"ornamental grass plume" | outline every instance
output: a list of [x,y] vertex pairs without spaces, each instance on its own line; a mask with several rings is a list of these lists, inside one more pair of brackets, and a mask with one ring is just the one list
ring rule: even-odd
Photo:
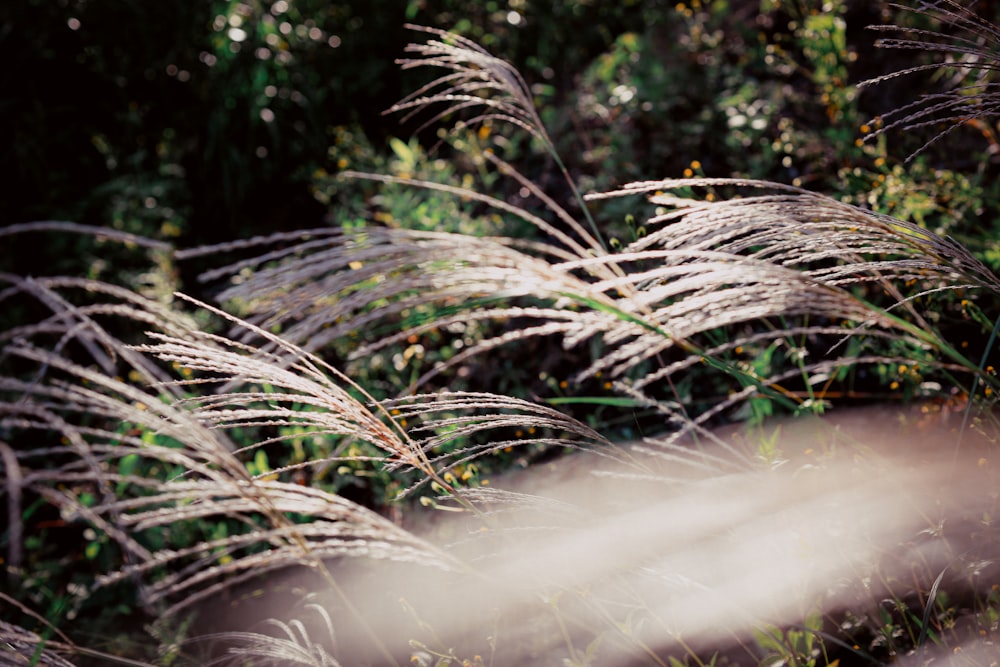
[[[73,664],[64,658],[53,648],[52,643],[45,642],[39,635],[16,625],[0,620],[0,640],[6,648],[0,650],[0,666],[7,667],[18,667],[27,663],[27,656],[33,656],[34,664],[43,667],[73,667]],[[72,642],[67,642],[67,646],[72,646]]]
[[[361,341],[353,354],[360,359],[401,340],[461,322],[505,320],[519,324],[475,343],[418,379],[418,383],[499,346],[538,337],[555,338],[565,350],[601,342],[602,354],[577,371],[577,380],[602,376],[616,383],[615,390],[684,422],[676,406],[647,391],[700,364],[712,364],[738,384],[736,392],[704,414],[705,421],[755,395],[766,395],[793,408],[797,401],[780,387],[799,378],[809,387],[843,368],[876,363],[906,364],[916,358],[947,372],[978,373],[978,366],[947,341],[911,302],[917,297],[938,292],[965,290],[1000,294],[1000,284],[990,270],[958,243],[915,226],[813,193],[774,184],[727,179],[681,179],[631,184],[618,191],[588,196],[589,201],[647,195],[654,204],[675,206],[644,221],[648,234],[613,254],[569,247],[554,240],[525,242],[503,238],[377,228],[349,235],[308,232],[306,240],[283,251],[291,260],[275,262],[274,253],[230,267],[259,268],[220,295],[246,305],[251,320],[262,326],[280,325],[290,338],[314,350],[349,335]],[[792,340],[812,340],[812,350],[800,346],[803,362],[769,378],[752,377],[731,361],[734,350]],[[763,193],[708,202],[667,197],[663,191],[707,187],[734,187]],[[401,331],[372,339],[364,332],[389,330],[402,314],[422,307],[441,314]],[[883,352],[860,356],[844,340],[859,337],[892,341],[900,351],[894,358]],[[882,306],[866,299],[864,294],[885,291],[895,302]],[[709,341],[721,329],[736,331],[721,342]],[[785,326],[763,326],[779,318]]]
[[869,27],[886,35],[875,43],[882,48],[942,54],[945,61],[917,65],[899,70],[861,83],[860,88],[877,85],[896,78],[934,71],[944,82],[944,91],[921,94],[917,99],[890,110],[869,122],[868,126],[875,128],[865,139],[871,140],[892,130],[938,129],[934,135],[906,159],[911,160],[931,146],[963,126],[969,125],[977,127],[990,139],[995,151],[996,139],[986,122],[1000,114],[1000,89],[993,78],[1000,62],[1000,30],[994,23],[981,17],[971,8],[952,0],[919,1],[912,6],[896,5],[898,9],[927,17],[939,23],[942,29],[920,29],[890,24]]
[[[932,642],[974,653],[992,641],[995,530],[996,480],[989,463],[995,424],[988,409],[975,417],[984,436],[963,448],[941,449],[953,426],[904,409],[838,417],[725,433],[710,428],[762,399],[802,414],[824,406],[825,389],[853,368],[917,364],[954,385],[1000,391],[1000,382],[942,333],[921,298],[954,291],[1000,296],[1000,281],[973,254],[949,237],[802,189],[754,180],[697,178],[640,181],[580,201],[582,222],[497,155],[486,161],[533,196],[542,210],[528,210],[468,188],[368,174],[347,175],[467,198],[532,225],[531,239],[380,227],[308,230],[179,251],[145,244],[180,261],[233,254],[244,256],[203,274],[205,282],[223,282],[217,298],[240,315],[177,294],[168,303],[85,278],[1,277],[0,305],[29,303],[37,318],[0,333],[0,441],[8,509],[30,498],[52,507],[61,522],[87,526],[81,539],[97,573],[66,603],[84,609],[87,594],[131,585],[143,610],[164,624],[189,612],[209,613],[260,593],[266,607],[277,591],[310,590],[300,614],[246,627],[213,628],[170,649],[186,656],[207,642],[217,646],[201,664],[573,664],[703,664],[705,655],[799,664],[874,659],[875,648],[922,663]],[[507,122],[552,146],[520,74],[467,39],[423,28],[431,37],[403,67],[442,67],[446,73],[392,110]],[[645,411],[644,434],[625,442],[561,409],[572,402],[449,384],[460,365],[485,364],[499,347],[536,343],[576,364],[573,382],[601,380],[611,397],[578,397],[599,406]],[[346,373],[330,346],[347,340],[356,365],[415,336],[476,323],[486,332],[384,397]],[[299,484],[301,471],[342,472],[340,467],[393,478],[397,504],[411,496],[442,511],[397,520],[355,502],[325,483]],[[0,658],[58,665],[83,650],[4,622]],[[588,207],[633,197],[647,233],[611,251]],[[478,462],[531,450],[567,455],[477,485],[461,476]],[[6,559],[15,578],[24,576],[27,512],[12,512]],[[991,33],[948,1],[919,5],[986,39]],[[712,385],[715,400],[706,407],[680,388],[689,377]],[[0,230],[5,234],[79,229],[56,222]],[[779,355],[766,373],[753,364],[752,353]],[[959,612],[937,598],[942,586],[962,601]],[[888,635],[861,647],[852,636],[884,631]],[[303,437],[325,445],[306,454]]]

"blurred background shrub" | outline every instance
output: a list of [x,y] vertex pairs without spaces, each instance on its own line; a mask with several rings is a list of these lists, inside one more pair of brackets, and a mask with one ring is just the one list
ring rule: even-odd
[[182,238],[186,244],[224,240],[263,231],[321,224],[325,210],[309,192],[316,171],[335,172],[348,154],[369,142],[387,154],[389,135],[406,135],[395,118],[383,118],[381,112],[414,87],[393,63],[410,37],[403,24],[412,21],[452,28],[481,40],[559,91],[571,91],[573,76],[624,31],[638,29],[659,3],[551,3],[503,2],[469,3],[384,0],[338,3],[298,0],[187,3],[169,0],[159,3],[17,0],[0,7],[0,56],[4,62],[0,111],[5,136],[0,155],[7,172],[2,180],[0,213],[5,221],[60,218],[121,228],[163,238]]
[[[1,121],[5,130],[0,149],[0,219],[5,223],[41,219],[66,219],[130,231],[188,246],[279,230],[343,223],[368,210],[373,188],[337,185],[330,177],[345,169],[373,169],[398,156],[389,139],[408,141],[416,127],[382,112],[421,83],[420,74],[401,72],[394,62],[411,38],[405,22],[437,26],[465,34],[512,63],[525,75],[564,160],[585,190],[694,171],[714,176],[743,176],[793,182],[860,202],[879,197],[878,207],[909,211],[932,221],[937,214],[981,215],[985,185],[995,173],[991,127],[959,134],[948,152],[930,153],[917,173],[899,173],[901,160],[919,143],[905,137],[879,162],[885,147],[859,145],[860,127],[927,80],[899,82],[858,94],[851,84],[911,62],[913,54],[875,50],[867,25],[890,20],[883,3],[842,0],[716,0],[624,2],[497,0],[472,5],[454,0],[382,0],[330,3],[313,0],[258,0],[149,3],[19,0],[0,7]],[[558,183],[550,160],[526,152],[523,137],[511,136],[503,144],[506,158],[542,187]],[[39,262],[36,254],[12,253],[4,262],[30,262],[32,271],[67,256],[61,249]],[[433,126],[416,134],[426,149],[440,142]],[[927,23],[927,17],[896,11],[896,22]],[[457,154],[441,148],[425,154],[428,161]],[[967,188],[946,171],[967,173]],[[919,189],[922,203],[900,192]],[[610,210],[609,225],[622,217]]]

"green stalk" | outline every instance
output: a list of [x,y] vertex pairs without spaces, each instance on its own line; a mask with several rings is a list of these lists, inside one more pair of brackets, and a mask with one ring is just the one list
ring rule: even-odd
[[608,313],[623,321],[631,323],[669,339],[673,340],[678,347],[690,355],[697,356],[712,368],[755,387],[764,395],[774,400],[787,409],[794,410],[798,407],[797,403],[781,392],[766,384],[759,378],[746,372],[731,364],[709,355],[699,346],[686,340],[673,337],[669,332],[660,327],[630,313],[612,305],[587,296],[562,292],[560,295],[577,301],[595,310]]
[[555,161],[570,189],[573,195],[580,207],[596,240],[607,253],[608,248],[587,205],[585,200],[579,191],[567,168],[559,156],[552,142],[548,139],[547,135],[543,135],[543,140],[546,146],[546,149]]
[[955,463],[961,446],[963,437],[966,431],[973,404],[973,399],[980,380],[984,376],[983,372],[990,352],[994,344],[1000,329],[1000,316],[998,316],[994,323],[990,336],[985,347],[968,393],[968,399],[961,426],[959,432],[954,454]]

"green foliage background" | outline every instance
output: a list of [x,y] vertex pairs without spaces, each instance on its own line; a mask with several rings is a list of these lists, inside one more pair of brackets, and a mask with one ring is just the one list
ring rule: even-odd
[[[706,175],[768,178],[830,192],[940,228],[966,233],[993,259],[999,252],[973,218],[981,219],[995,183],[995,166],[976,132],[961,133],[948,150],[907,168],[900,164],[918,140],[893,135],[891,146],[856,147],[863,123],[927,81],[908,79],[859,95],[851,84],[911,62],[913,53],[876,52],[867,25],[888,21],[887,9],[877,3],[846,0],[748,1],[510,2],[463,3],[444,0],[378,0],[371,2],[163,2],[155,3],[19,0],[0,7],[1,121],[5,129],[0,156],[8,174],[0,182],[0,221],[61,219],[119,228],[190,246],[277,230],[342,223],[367,207],[355,186],[330,209],[330,176],[345,168],[366,169],[391,156],[389,137],[408,138],[416,125],[381,113],[424,80],[394,65],[412,34],[403,27],[406,21],[456,30],[510,61],[524,73],[563,156],[584,190],[604,188],[636,179],[679,175],[694,164]],[[504,155],[538,183],[552,182],[552,165],[517,148],[524,140],[514,137]],[[50,253],[6,253],[17,269],[62,263],[67,254],[58,247]],[[426,147],[435,145],[434,127],[416,134]],[[926,19],[897,11],[903,23]]]

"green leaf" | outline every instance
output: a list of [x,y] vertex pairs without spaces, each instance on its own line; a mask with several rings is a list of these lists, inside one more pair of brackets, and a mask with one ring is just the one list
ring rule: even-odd
[[758,629],[753,632],[755,640],[761,648],[775,652],[782,656],[785,652],[786,648],[783,643],[783,634],[778,628],[772,627]]
[[402,164],[400,166],[403,171],[413,171],[417,163],[417,156],[416,152],[412,146],[395,137],[390,137],[389,144],[391,149],[399,159]]
[[546,402],[552,405],[585,404],[610,406],[617,407],[640,407],[640,403],[634,399],[622,397],[579,396],[581,397],[559,397],[547,399]]
[[266,454],[263,449],[258,449],[255,454],[252,466],[252,472],[259,475],[270,472],[271,468]]
[[138,454],[130,454],[121,459],[118,466],[119,472],[122,476],[128,476],[132,475],[140,458]]

